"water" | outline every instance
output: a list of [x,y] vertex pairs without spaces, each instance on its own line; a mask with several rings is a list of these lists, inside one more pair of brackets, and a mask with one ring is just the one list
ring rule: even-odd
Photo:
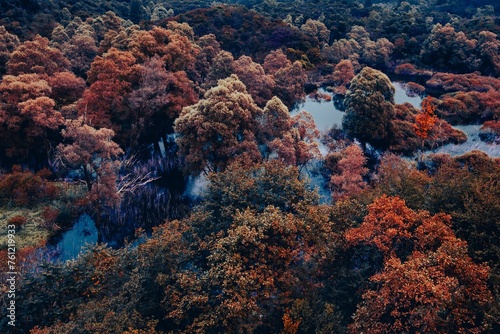
[[[325,132],[332,128],[336,124],[339,129],[342,125],[342,120],[344,113],[336,108],[333,102],[333,97],[331,101],[319,101],[308,96],[307,96],[304,102],[295,107],[290,113],[291,116],[293,116],[304,110],[311,114],[316,124],[317,129],[321,131],[321,132]],[[317,93],[329,95],[332,98],[334,94],[325,90],[324,88],[319,88]]]
[[[342,126],[342,118],[344,113],[336,108],[333,102],[333,97],[334,93],[327,91],[321,87],[317,93],[326,94],[332,97],[332,101],[323,101],[319,101],[308,96],[304,102],[292,110],[290,114],[293,116],[304,110],[311,114],[315,122],[318,129],[322,132],[326,132],[335,125],[340,129]],[[445,145],[433,150],[427,151],[429,153],[447,153],[453,156],[464,154],[473,150],[480,150],[492,157],[500,157],[500,145],[488,143],[481,141],[479,137],[479,132],[481,125],[466,125],[464,126],[455,126],[455,128],[465,133],[468,137],[467,141],[461,144],[451,144]],[[410,103],[416,108],[421,108],[422,96],[409,96],[405,89],[405,83],[401,82],[393,82],[395,89],[395,94],[394,98],[396,104]],[[320,152],[324,156],[328,153],[328,149],[321,143],[319,143]]]
[[487,154],[491,157],[500,157],[500,145],[497,144],[487,143],[480,140],[479,135],[481,125],[462,125],[453,127],[463,132],[467,135],[467,141],[461,144],[448,144],[440,147],[431,151],[433,153],[446,153],[452,156],[462,155],[466,153],[474,150],[478,150],[483,152]]
[[96,244],[98,239],[98,231],[92,218],[87,214],[82,214],[77,220],[71,229],[63,233],[59,241],[55,244],[53,253],[55,253],[54,260],[64,262],[68,260],[76,259],[80,253],[84,250],[87,245]]
[[[333,102],[334,93],[328,91],[323,88],[320,88],[316,91],[320,94],[325,94],[331,97],[331,101],[317,100],[307,96],[304,102],[295,107],[290,113],[293,116],[304,110],[311,114],[316,124],[317,129],[324,133],[335,125],[339,128],[342,128],[342,119],[345,113],[336,108]],[[395,94],[394,98],[396,104],[401,104],[408,102],[417,108],[420,108],[422,100],[422,96],[409,96],[405,89],[405,84],[401,82],[393,82],[395,89]]]
[[394,99],[396,104],[403,104],[407,102],[413,105],[415,108],[420,109],[422,101],[422,97],[418,95],[413,96],[408,94],[405,88],[405,84],[401,82],[393,82],[393,84],[395,88],[395,92]]

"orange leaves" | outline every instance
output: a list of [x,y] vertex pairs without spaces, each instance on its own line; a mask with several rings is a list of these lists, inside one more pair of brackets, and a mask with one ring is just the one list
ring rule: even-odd
[[352,244],[364,243],[376,246],[384,256],[384,267],[382,271],[372,276],[370,280],[377,284],[374,289],[366,291],[354,317],[354,323],[349,326],[351,332],[392,333],[420,331],[427,332],[457,332],[466,331],[479,334],[489,322],[476,315],[486,311],[491,299],[487,284],[489,269],[486,265],[477,265],[468,257],[466,243],[456,238],[451,228],[451,217],[444,214],[431,216],[425,211],[415,212],[407,208],[401,199],[383,196],[369,206],[369,212],[360,226],[346,232],[346,239]]
[[425,140],[434,126],[437,120],[437,118],[434,113],[435,107],[431,103],[432,97],[428,97],[422,101],[422,113],[418,114],[415,118],[414,130],[417,135],[423,140]]
[[301,319],[294,321],[291,317],[288,312],[283,315],[282,321],[283,319],[283,329],[282,334],[296,334],[298,330],[298,328],[302,320]]

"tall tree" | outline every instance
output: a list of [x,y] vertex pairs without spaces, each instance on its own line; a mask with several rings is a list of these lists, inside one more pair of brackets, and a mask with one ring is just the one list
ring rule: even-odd
[[245,85],[233,74],[231,77],[219,81],[218,86],[211,88],[197,104],[184,108],[180,116],[175,122],[175,130],[179,135],[177,142],[180,148],[180,153],[185,156],[188,164],[193,171],[198,172],[219,171],[225,169],[229,163],[239,156],[243,156],[250,161],[259,161],[261,157],[257,145],[255,135],[257,131],[257,121],[262,111],[255,103],[247,91]]
[[116,206],[120,202],[120,198],[116,184],[119,163],[117,159],[123,152],[121,148],[116,143],[111,140],[115,133],[112,130],[104,128],[98,130],[86,124],[81,116],[78,120],[68,120],[66,123],[66,128],[62,130],[63,137],[68,140],[68,143],[58,145],[57,150],[62,163],[72,169],[81,171],[87,190],[87,197],[96,213],[96,227],[101,228],[101,218],[106,208]]
[[395,89],[388,77],[384,73],[366,66],[358,75],[353,78],[344,102],[346,109],[346,113],[343,119],[343,127],[349,136],[357,138],[363,143],[369,143],[377,147],[387,147],[391,134],[391,122],[395,115],[394,108],[394,99]]

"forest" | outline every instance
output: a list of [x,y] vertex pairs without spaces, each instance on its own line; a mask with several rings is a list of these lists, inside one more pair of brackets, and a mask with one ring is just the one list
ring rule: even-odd
[[[0,332],[37,334],[251,333],[500,333],[500,2],[493,0],[237,0],[227,1],[185,0],[80,1],[0,0]],[[337,112],[342,121],[325,127],[313,106],[326,108],[326,119]],[[80,242],[69,256],[64,248]]]

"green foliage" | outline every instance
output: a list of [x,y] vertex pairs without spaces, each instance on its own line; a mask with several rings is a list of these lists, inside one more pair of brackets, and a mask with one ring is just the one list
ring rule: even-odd
[[350,88],[346,95],[344,103],[346,108],[346,113],[343,119],[343,127],[348,135],[356,138],[363,142],[367,142],[377,147],[387,147],[391,134],[391,121],[394,117],[394,97],[395,89],[387,76],[381,72],[368,67],[365,67],[360,73],[351,80]]

